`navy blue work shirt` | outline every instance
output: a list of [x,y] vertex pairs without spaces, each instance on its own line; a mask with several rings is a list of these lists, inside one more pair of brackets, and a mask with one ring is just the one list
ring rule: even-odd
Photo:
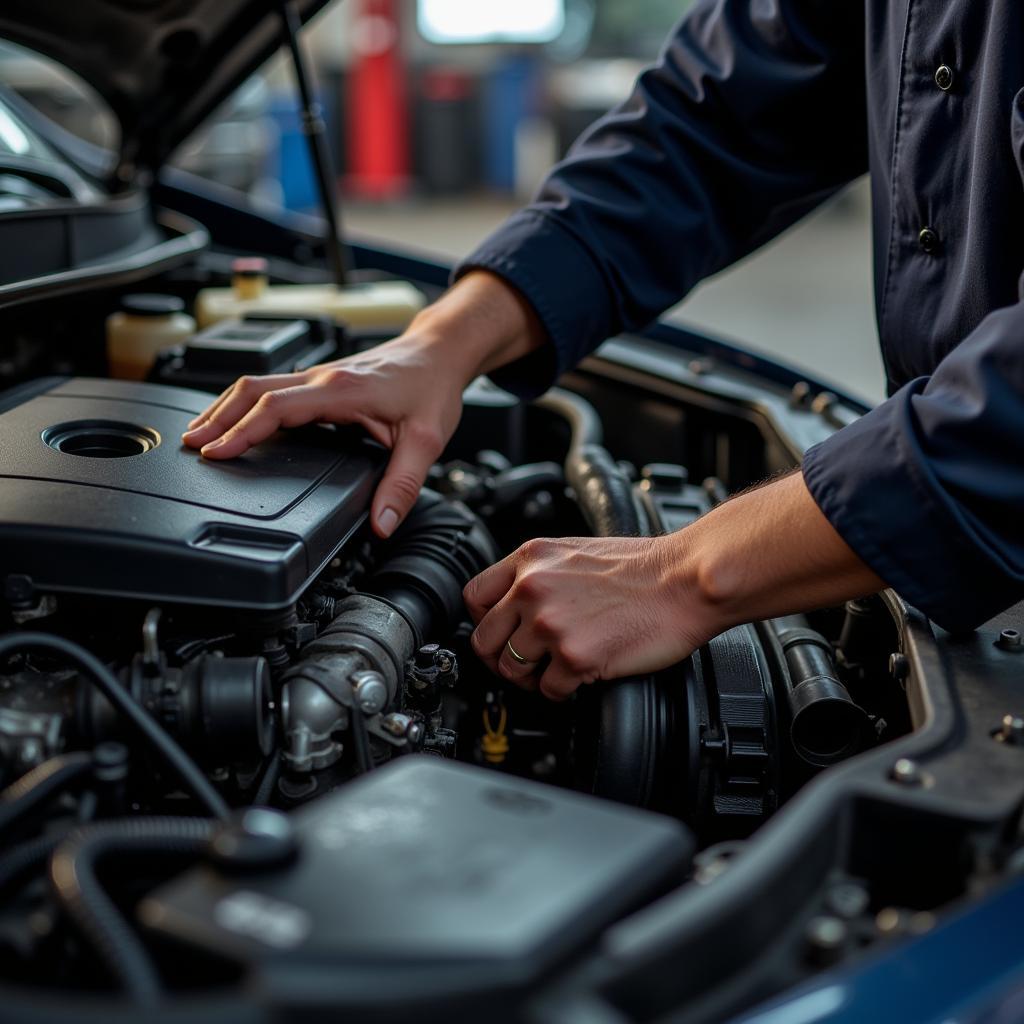
[[699,0],[625,102],[590,128],[544,182],[537,199],[492,235],[455,273],[479,266],[500,274],[527,296],[547,331],[552,344],[495,375],[499,383],[525,397],[539,392],[607,337],[648,323],[703,279],[760,246],[864,171],[871,172],[877,319],[891,398],[807,453],[802,469],[810,493],[841,536],[880,577],[944,628],[970,629],[1024,596],[1024,29],[1023,0]]

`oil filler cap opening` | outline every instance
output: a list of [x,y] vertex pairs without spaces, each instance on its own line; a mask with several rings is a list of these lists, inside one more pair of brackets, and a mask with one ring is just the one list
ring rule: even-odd
[[81,420],[51,426],[42,432],[42,440],[50,447],[64,454],[93,458],[111,459],[142,455],[158,446],[161,440],[160,435],[151,428],[122,422],[101,420]]

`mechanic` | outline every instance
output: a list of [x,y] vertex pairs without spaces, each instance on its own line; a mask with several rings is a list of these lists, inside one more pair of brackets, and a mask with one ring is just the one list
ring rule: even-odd
[[677,534],[655,538],[535,540],[475,578],[466,589],[477,653],[505,677],[560,699],[582,683],[646,672],[674,663],[731,625],[836,603],[890,586],[948,630],[970,629],[1024,596],[1024,310],[1017,282],[1024,263],[1024,5],[1018,0],[699,0],[625,103],[590,128],[544,182],[536,201],[514,216],[455,270],[453,287],[400,337],[369,352],[295,375],[240,380],[190,425],[185,441],[213,460],[237,456],[278,429],[314,420],[360,423],[393,452],[370,513],[377,533],[387,537],[409,511],[430,466],[456,427],[462,389],[481,372],[524,398],[536,395],[608,336],[645,325],[704,279],[760,246],[866,170],[872,181],[876,312],[888,377],[889,400],[808,452],[799,471],[735,497]]

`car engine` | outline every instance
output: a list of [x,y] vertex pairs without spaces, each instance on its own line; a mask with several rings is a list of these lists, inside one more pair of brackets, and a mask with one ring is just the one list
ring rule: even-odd
[[[156,1005],[169,994],[232,984],[249,972],[326,965],[331,1000],[379,1005],[382,991],[422,1000],[447,982],[463,996],[528,986],[591,942],[595,931],[727,856],[817,772],[907,728],[904,701],[869,686],[880,615],[867,601],[814,621],[802,616],[732,628],[674,669],[587,688],[557,705],[494,678],[472,653],[462,591],[470,579],[523,541],[544,534],[642,535],[677,529],[723,500],[726,487],[713,477],[694,485],[681,464],[624,465],[603,447],[601,418],[579,394],[554,389],[524,411],[484,381],[467,391],[465,421],[407,520],[386,543],[370,534],[365,517],[388,453],[355,429],[318,425],[282,433],[236,461],[210,464],[177,441],[189,421],[210,402],[209,394],[168,384],[44,376],[0,396],[0,552],[4,630],[0,638],[0,792],[3,977],[59,990],[126,993],[137,1005]],[[540,461],[511,460],[524,446],[548,456]]]

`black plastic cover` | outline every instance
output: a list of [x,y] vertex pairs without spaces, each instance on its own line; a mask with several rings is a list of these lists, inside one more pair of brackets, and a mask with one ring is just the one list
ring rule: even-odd
[[593,942],[607,925],[682,880],[694,849],[688,831],[675,820],[544,785],[425,755],[410,755],[377,770],[292,814],[301,841],[298,862],[283,870],[233,875],[211,866],[195,869],[152,894],[139,910],[146,925],[208,951],[251,964],[258,962],[287,989],[292,969],[300,974],[305,998],[315,1003],[317,988],[332,1005],[412,1004],[428,994],[484,992],[493,1000],[502,989],[529,989],[540,976]]
[[220,463],[206,460],[179,442],[189,420],[209,404],[208,394],[160,385],[80,378],[42,381],[0,397],[0,573],[29,576],[38,592],[66,592],[267,610],[287,606],[299,595],[364,519],[387,453],[359,432],[319,427],[281,433],[237,459]]

